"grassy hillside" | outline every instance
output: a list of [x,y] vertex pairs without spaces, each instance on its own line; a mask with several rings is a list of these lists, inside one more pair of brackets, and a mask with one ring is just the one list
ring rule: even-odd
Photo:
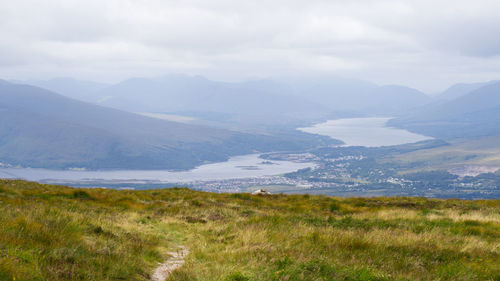
[[413,167],[408,172],[427,170],[446,170],[462,166],[481,166],[500,167],[500,136],[480,138],[471,140],[469,139],[456,139],[449,142],[449,145],[427,148],[394,155],[383,160],[382,162],[391,162],[395,164],[403,165]]
[[256,196],[245,194],[214,194],[182,189],[171,189],[140,191],[125,191],[98,189],[77,189],[20,181],[0,180],[0,280],[147,280],[157,263],[167,258],[167,250],[183,244],[190,249],[185,265],[173,273],[168,280],[500,280],[500,200],[479,201],[433,200],[418,198],[336,198],[323,196],[293,195]]

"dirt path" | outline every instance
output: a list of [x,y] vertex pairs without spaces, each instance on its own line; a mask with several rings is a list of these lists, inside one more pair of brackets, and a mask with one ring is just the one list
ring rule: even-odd
[[189,253],[189,250],[183,246],[178,247],[176,251],[168,252],[171,257],[167,260],[159,265],[154,271],[152,277],[152,281],[165,281],[168,276],[176,269],[180,267],[184,264],[184,260],[185,256]]

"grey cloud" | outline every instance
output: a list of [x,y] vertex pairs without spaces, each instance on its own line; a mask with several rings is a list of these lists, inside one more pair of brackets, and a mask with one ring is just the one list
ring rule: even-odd
[[436,47],[448,50],[454,50],[468,56],[487,57],[496,56],[500,55],[500,37],[497,35],[500,34],[500,26],[498,22],[477,20],[478,21],[466,21],[453,24],[438,28],[441,32],[432,34],[429,39]]
[[142,0],[81,1],[77,0],[24,0],[12,1],[0,0],[0,76],[7,78],[38,78],[17,76],[80,74],[87,76],[80,78],[121,79],[136,75],[145,76],[161,75],[171,72],[208,75],[213,78],[228,80],[294,74],[342,75],[372,80],[379,83],[404,83],[422,89],[436,89],[457,81],[498,79],[500,62],[500,40],[496,36],[500,23],[500,5],[498,1],[428,0],[414,1],[410,0],[312,1],[284,0],[265,1],[193,0],[178,1]]

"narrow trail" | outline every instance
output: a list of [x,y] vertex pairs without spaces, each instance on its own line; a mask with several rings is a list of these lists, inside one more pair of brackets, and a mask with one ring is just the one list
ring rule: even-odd
[[152,281],[165,281],[170,274],[176,269],[180,267],[184,264],[184,260],[187,255],[189,251],[185,246],[179,246],[176,251],[168,252],[170,258],[159,265],[153,272]]

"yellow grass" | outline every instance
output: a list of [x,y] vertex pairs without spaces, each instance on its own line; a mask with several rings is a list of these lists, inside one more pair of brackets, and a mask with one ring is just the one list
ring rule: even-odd
[[158,263],[168,258],[167,251],[183,244],[191,250],[184,265],[170,276],[169,280],[500,280],[500,200],[465,201],[416,198],[336,198],[324,196],[294,195],[257,196],[246,194],[214,194],[181,189],[170,189],[139,191],[123,191],[99,189],[74,189],[66,187],[42,185],[30,182],[1,180],[0,186],[0,280],[101,280],[149,280],[153,270]]

